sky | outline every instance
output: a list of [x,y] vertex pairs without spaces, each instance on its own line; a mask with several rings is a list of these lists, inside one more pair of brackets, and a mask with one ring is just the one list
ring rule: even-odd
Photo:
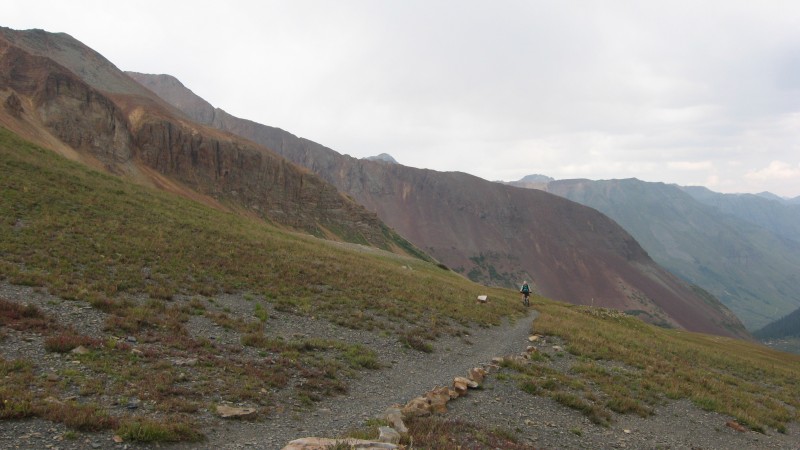
[[199,96],[234,115],[285,130],[357,158],[387,153],[404,165],[446,171],[462,171],[490,180],[517,180],[528,174],[543,174],[557,179],[576,178],[603,179],[629,178],[686,185],[702,185],[722,193],[769,191],[785,197],[800,196],[800,1],[744,1],[541,1],[407,0],[163,1],[139,0],[135,2],[2,0],[0,26],[67,33],[99,52],[122,70],[171,74]]

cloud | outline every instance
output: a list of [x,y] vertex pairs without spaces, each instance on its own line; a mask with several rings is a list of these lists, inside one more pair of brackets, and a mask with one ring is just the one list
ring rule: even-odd
[[603,2],[486,1],[464,0],[377,2],[368,0],[318,1],[312,0],[248,2],[232,0],[221,15],[218,2],[198,0],[191,3],[142,0],[134,4],[79,0],[66,4],[30,0],[12,3],[3,12],[4,26],[65,31],[99,51],[122,69],[175,75],[201,97],[235,115],[287,130],[358,158],[387,152],[405,164],[441,170],[461,170],[489,179],[517,179],[532,172],[556,177],[629,178],[685,184],[715,182],[718,189],[763,191],[769,189],[783,195],[800,195],[800,178],[759,177],[775,161],[782,161],[793,170],[800,152],[800,2],[778,0]]
[[703,171],[710,170],[714,168],[713,161],[673,161],[666,164],[669,169],[674,169],[686,171]]
[[800,180],[800,164],[794,165],[781,161],[772,161],[768,166],[760,169],[747,172],[745,176],[748,180],[756,182],[770,180]]

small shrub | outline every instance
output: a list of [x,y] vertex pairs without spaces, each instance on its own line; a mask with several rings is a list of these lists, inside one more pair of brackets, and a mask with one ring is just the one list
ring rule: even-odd
[[541,392],[541,388],[537,384],[536,382],[530,379],[527,379],[520,383],[520,388],[525,392],[532,395],[537,395]]
[[0,299],[0,324],[19,331],[36,330],[45,330],[55,326],[54,322],[48,317],[37,307],[29,304],[21,305],[4,299]]
[[254,316],[257,318],[262,322],[266,322],[269,318],[269,314],[267,310],[260,303],[256,303],[254,312]]
[[37,415],[51,421],[62,423],[68,427],[82,431],[87,431],[94,432],[114,428],[117,424],[117,420],[109,416],[103,411],[96,406],[91,404],[83,405],[72,402],[65,403],[42,403],[36,407]]
[[79,346],[95,348],[102,346],[101,342],[97,339],[71,332],[65,332],[52,336],[50,336],[45,339],[44,346],[47,351],[59,353],[67,353]]
[[375,352],[360,345],[355,345],[347,348],[344,352],[344,358],[352,368],[356,368],[375,369],[379,369],[381,366],[377,359]]
[[432,353],[434,349],[431,343],[427,342],[416,334],[409,331],[404,333],[399,336],[399,340],[405,347],[409,348],[427,353]]
[[604,426],[609,426],[611,422],[611,414],[606,410],[585,400],[574,394],[565,392],[556,392],[551,396],[554,400],[563,405],[581,412],[593,423]]
[[150,419],[140,418],[125,420],[117,429],[116,433],[125,440],[144,443],[157,442],[198,442],[204,440],[204,436],[199,432],[195,430],[196,426],[190,423],[181,421],[171,422],[158,422]]

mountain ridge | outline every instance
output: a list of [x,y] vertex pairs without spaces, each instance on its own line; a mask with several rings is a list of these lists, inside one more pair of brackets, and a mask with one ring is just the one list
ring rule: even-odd
[[[198,124],[126,75],[97,53],[65,34],[51,34],[40,31],[19,32],[3,28],[0,36],[0,100],[17,105],[17,109],[2,108],[0,123],[36,143],[94,167],[203,202],[220,209],[254,215],[272,223],[332,239],[368,244],[394,251],[429,258],[380,221],[375,214],[343,195],[316,175],[253,142],[216,129]],[[75,73],[86,75],[92,84],[86,82]],[[100,91],[92,85],[118,91]],[[72,69],[60,64],[56,59],[64,60]]]
[[[476,281],[510,286],[525,279],[532,280],[544,295],[576,303],[605,305],[638,312],[644,318],[653,322],[704,330],[716,329],[723,334],[734,333],[736,319],[723,307],[692,290],[656,266],[634,240],[601,214],[550,194],[503,186],[462,173],[410,168],[399,164],[388,165],[349,157],[307,139],[299,138],[281,129],[234,117],[215,107],[214,115],[208,114],[209,102],[194,100],[181,105],[201,105],[202,111],[184,110],[189,117],[213,117],[211,125],[258,142],[318,174],[371,210],[413,243],[450,267]],[[159,76],[131,74],[166,100],[196,95],[187,89],[181,93],[172,92],[180,83],[158,84]],[[699,324],[713,316],[715,323]],[[687,313],[695,308],[705,311]]]

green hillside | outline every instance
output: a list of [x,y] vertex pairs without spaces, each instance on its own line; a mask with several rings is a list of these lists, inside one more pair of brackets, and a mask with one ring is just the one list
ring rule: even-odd
[[780,319],[767,325],[754,333],[754,336],[763,339],[800,338],[800,308]]
[[[253,420],[266,420],[276,411],[311,412],[319,400],[346,394],[350,380],[367,371],[384,370],[377,349],[340,339],[276,333],[275,313],[315,318],[405,344],[410,352],[433,352],[431,342],[445,334],[462,336],[468,325],[491,326],[525,314],[516,292],[479,286],[435,264],[362,246],[326,241],[277,229],[259,220],[219,211],[170,194],[138,186],[70,162],[0,130],[0,287],[23,285],[58,296],[37,304],[10,300],[0,293],[0,338],[4,351],[0,360],[0,421],[37,417],[64,424],[82,433],[112,430],[126,441],[201,441],[206,427],[219,425],[209,411],[222,404],[248,405],[258,410]],[[749,343],[652,327],[621,313],[566,305],[539,298],[534,303],[542,313],[534,325],[540,333],[559,336],[579,363],[560,375],[539,366],[510,365],[524,392],[546,396],[607,423],[617,414],[644,413],[670,399],[688,398],[705,409],[727,413],[754,430],[786,430],[786,424],[800,420],[800,359]],[[201,320],[225,331],[228,341],[214,340],[192,329]],[[477,294],[488,294],[491,302],[476,307]],[[624,371],[604,372],[605,361]]]
[[699,202],[676,186],[659,183],[649,183],[634,179],[600,181],[578,180],[565,180],[549,183],[549,191],[594,208],[609,216],[630,232],[655,261],[675,274],[713,294],[735,313],[748,329],[755,330],[797,309],[800,296],[800,243],[777,235],[756,225],[726,214]]
[[224,292],[247,292],[262,296],[281,307],[303,311],[313,307],[316,314],[338,320],[357,311],[366,312],[363,322],[379,321],[382,315],[401,313],[411,323],[425,323],[430,317],[439,315],[458,323],[497,324],[502,317],[521,312],[505,302],[498,302],[479,312],[470,306],[475,297],[467,292],[484,293],[484,288],[467,283],[460,277],[431,263],[375,250],[367,252],[351,250],[366,247],[335,244],[308,236],[285,232],[257,220],[219,211],[169,194],[133,185],[120,179],[93,171],[26,143],[4,130],[0,131],[0,187],[2,191],[0,241],[0,274],[15,284],[43,286],[65,299],[84,300],[97,304],[110,301],[115,295],[144,293],[154,298],[169,300],[176,295],[211,295]]

